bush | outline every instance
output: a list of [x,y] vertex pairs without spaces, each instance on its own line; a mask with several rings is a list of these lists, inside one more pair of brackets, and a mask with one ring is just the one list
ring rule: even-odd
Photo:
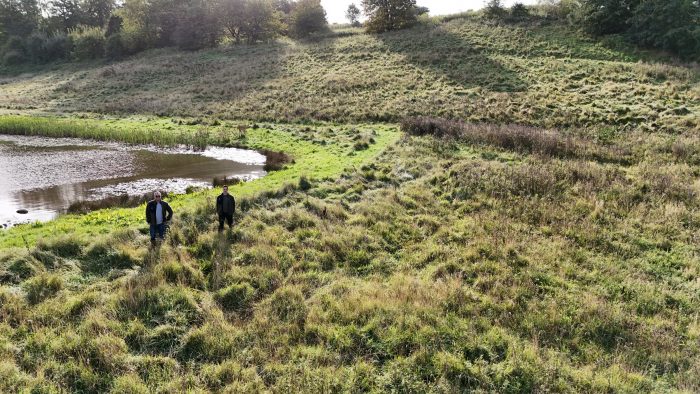
[[10,66],[13,65],[17,65],[23,63],[27,60],[25,56],[20,52],[15,50],[10,50],[3,55],[3,64]]
[[73,41],[74,45],[73,54],[76,59],[81,60],[87,60],[101,58],[105,52],[105,40],[103,32],[101,28],[93,27],[80,27],[71,31],[69,34]]
[[121,34],[117,33],[110,36],[106,39],[105,46],[105,58],[112,60],[117,60],[122,58],[125,54],[126,50]]
[[46,63],[62,59],[69,58],[72,48],[72,41],[65,33],[57,33],[50,36],[44,33],[39,32],[35,32],[27,38],[26,43],[27,54],[30,60],[36,63]]
[[510,10],[509,21],[517,23],[520,22],[527,21],[531,16],[529,8],[528,8],[522,3],[517,2],[512,6]]
[[484,10],[484,17],[489,19],[500,20],[504,20],[508,13],[503,6],[501,0],[489,0]]

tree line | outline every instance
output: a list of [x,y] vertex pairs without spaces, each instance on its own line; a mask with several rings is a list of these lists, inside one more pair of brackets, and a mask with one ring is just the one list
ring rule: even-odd
[[0,54],[5,64],[17,64],[25,62],[43,63],[55,60],[72,58],[82,60],[104,57],[115,59],[151,48],[175,46],[187,50],[195,50],[214,46],[226,38],[236,43],[248,43],[267,42],[281,35],[302,38],[327,29],[326,13],[318,0],[126,0],[118,4],[113,0],[50,0],[43,2],[36,0],[0,0]]

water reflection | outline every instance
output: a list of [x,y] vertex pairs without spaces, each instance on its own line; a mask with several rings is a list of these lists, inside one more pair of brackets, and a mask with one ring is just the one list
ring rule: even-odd
[[[80,200],[92,200],[123,193],[138,195],[158,189],[181,194],[189,186],[209,186],[213,177],[234,177],[252,179],[264,176],[263,168],[265,157],[256,152],[237,149],[217,148],[196,152],[181,147],[164,149],[150,146],[136,146],[71,139],[61,139],[0,135],[0,225],[11,225],[20,222],[49,220],[65,210],[73,202]],[[17,209],[28,209],[27,216],[16,213]]]

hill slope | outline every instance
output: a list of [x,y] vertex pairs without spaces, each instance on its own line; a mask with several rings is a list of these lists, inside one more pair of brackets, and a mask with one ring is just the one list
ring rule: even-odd
[[225,118],[279,121],[324,120],[339,122],[372,121],[396,121],[407,115],[424,114],[468,120],[527,124],[549,127],[583,126],[604,124],[615,126],[642,126],[651,131],[697,128],[700,117],[700,79],[697,69],[659,64],[637,63],[638,56],[611,50],[558,25],[533,28],[492,26],[469,19],[459,19],[446,23],[372,37],[354,30],[352,35],[306,44],[289,42],[251,47],[237,47],[193,53],[157,51],[108,66],[72,65],[2,79],[0,106],[10,109],[66,112],[127,113],[194,116],[212,115]]
[[[234,231],[216,234],[210,192],[180,197],[170,239],[159,249],[149,250],[137,210],[112,210],[84,216],[67,216],[49,224],[14,228],[0,238],[3,245],[21,245],[20,240],[41,239],[30,247],[5,247],[0,256],[0,391],[153,392],[467,392],[633,392],[700,391],[700,265],[697,234],[700,230],[700,158],[698,72],[688,67],[638,63],[633,55],[610,50],[557,26],[533,28],[492,27],[468,19],[375,37],[359,34],[302,45],[290,43],[192,53],[154,52],[110,66],[66,65],[3,79],[0,101],[12,112],[59,115],[78,110],[86,116],[133,114],[191,115],[217,139],[235,126],[233,119],[349,122],[396,119],[415,114],[556,127],[560,130],[425,120],[406,122],[402,136],[390,125],[266,125],[234,140],[244,146],[292,151],[299,159],[286,170],[235,189],[242,205]],[[75,127],[88,137],[92,126],[120,139],[153,137],[153,129],[164,129],[165,138],[199,131],[177,120],[141,118],[75,121]],[[0,128],[27,133],[67,128],[29,119],[0,118]]]

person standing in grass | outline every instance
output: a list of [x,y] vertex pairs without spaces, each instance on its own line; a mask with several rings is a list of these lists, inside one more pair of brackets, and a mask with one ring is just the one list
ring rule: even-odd
[[167,202],[162,201],[162,197],[160,192],[155,192],[153,200],[148,202],[146,206],[146,220],[150,227],[151,244],[155,246],[156,240],[156,236],[162,240],[164,238],[166,223],[172,219],[173,211]]
[[228,223],[229,228],[231,228],[233,223],[233,215],[235,212],[235,200],[232,195],[228,194],[228,186],[224,184],[222,192],[217,198],[216,203],[216,208],[218,215],[219,222],[219,226],[218,231],[222,232],[224,228],[224,222]]

